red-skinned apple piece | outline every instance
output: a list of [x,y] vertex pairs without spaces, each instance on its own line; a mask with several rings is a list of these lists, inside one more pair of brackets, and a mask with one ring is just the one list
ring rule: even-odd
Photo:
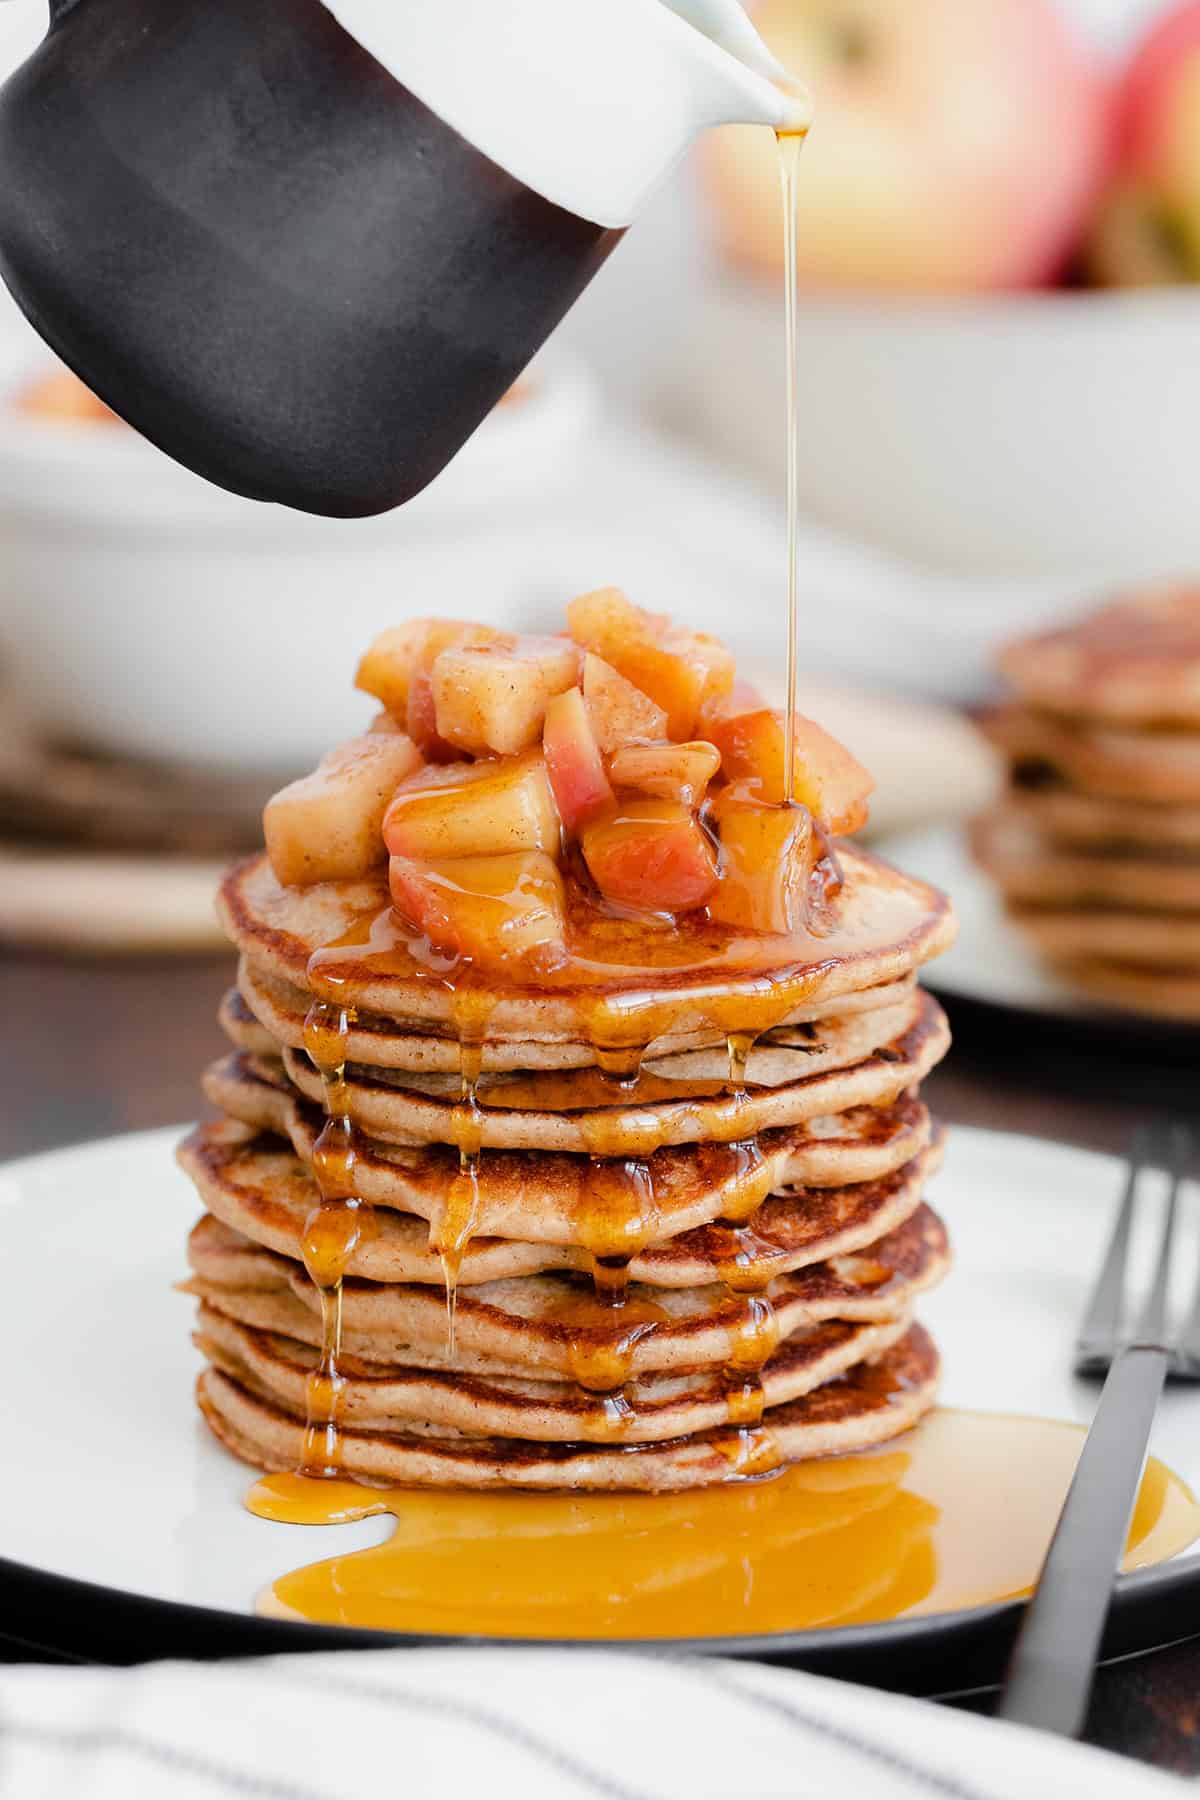
[[555,861],[542,851],[422,860],[391,856],[389,867],[389,884],[393,903],[400,916],[424,935],[440,950],[487,964],[526,956],[536,949],[562,941],[564,920],[563,884]]
[[431,677],[428,671],[417,669],[410,675],[406,707],[406,725],[408,734],[417,745],[427,763],[452,764],[461,759],[462,752],[442,738],[438,732],[436,707]]
[[1089,267],[1098,280],[1112,285],[1135,286],[1200,280],[1200,0],[1185,0],[1159,17],[1132,57],[1118,91],[1116,111],[1116,164],[1112,184],[1098,211],[1089,249]]
[[[779,0],[759,0],[753,14],[769,45],[786,66],[800,71],[813,93],[818,125],[805,147],[798,176],[803,221],[797,269],[803,287],[947,293],[1035,287],[1056,281],[1078,250],[1109,165],[1112,91],[1107,71],[1056,0]],[[709,135],[700,148],[720,245],[730,260],[777,277],[783,272],[777,158],[766,134],[751,127]]]
[[713,846],[691,810],[673,801],[650,799],[619,802],[611,812],[585,827],[580,837],[584,858],[598,888],[609,901],[634,911],[672,913],[689,911],[704,905],[717,886],[718,872]]
[[556,697],[547,708],[543,733],[543,751],[548,775],[563,827],[569,833],[574,833],[584,821],[612,802],[613,793],[591,725],[581,690],[575,686]]
[[[813,721],[794,714],[794,778],[792,799],[809,808],[816,820],[834,835],[846,835],[861,829],[867,821],[874,780],[845,747]],[[761,711],[724,720],[711,728],[713,740],[721,753],[724,772],[731,781],[753,783],[758,797],[768,805],[782,806],[786,796],[786,750],[784,714],[771,711]]]

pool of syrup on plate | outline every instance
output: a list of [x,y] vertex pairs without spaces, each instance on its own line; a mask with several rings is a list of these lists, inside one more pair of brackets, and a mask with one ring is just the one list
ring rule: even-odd
[[[273,1476],[255,1486],[247,1503],[261,1518],[326,1525],[388,1514],[393,1526],[383,1543],[312,1562],[280,1577],[258,1601],[261,1613],[320,1623],[418,1633],[571,1639],[711,1637],[833,1627],[949,1611],[1025,1595],[1034,1582],[1083,1440],[1082,1427],[1041,1419],[939,1409],[912,1432],[875,1452],[800,1463],[767,1478],[672,1494],[577,1494],[373,1489],[349,1482]],[[1125,1568],[1153,1565],[1184,1549],[1200,1531],[1200,1509],[1183,1483],[1155,1459],[1146,1470],[1130,1530]]]

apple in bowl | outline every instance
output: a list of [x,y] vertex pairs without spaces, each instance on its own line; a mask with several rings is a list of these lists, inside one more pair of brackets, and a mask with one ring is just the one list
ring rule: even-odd
[[1116,167],[1112,185],[1099,208],[1088,251],[1089,272],[1105,285],[1140,286],[1200,280],[1200,2],[1187,0],[1160,18],[1137,49],[1123,76],[1116,103]]
[[[1073,32],[1055,0],[759,0],[754,19],[771,48],[814,92],[815,124],[800,165],[799,276],[804,287],[949,293],[1033,287],[1055,279],[1076,250],[1109,164],[1111,79]],[[773,148],[761,132],[739,128],[712,136],[701,153],[719,244],[732,262],[774,275],[783,268],[778,185]]]

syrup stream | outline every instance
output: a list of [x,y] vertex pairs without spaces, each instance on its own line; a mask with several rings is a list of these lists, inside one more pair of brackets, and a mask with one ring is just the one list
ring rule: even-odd
[[787,706],[785,726],[785,804],[790,806],[794,799],[794,715],[796,710],[799,524],[798,323],[797,287],[798,283],[799,160],[807,132],[782,130],[776,133],[779,152],[784,221],[787,447],[788,574],[787,579],[788,630],[787,647]]

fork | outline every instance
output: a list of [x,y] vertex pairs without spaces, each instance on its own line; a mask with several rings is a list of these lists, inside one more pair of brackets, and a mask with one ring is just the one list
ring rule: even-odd
[[[1107,1378],[1049,1549],[1016,1642],[997,1717],[1075,1738],[1081,1734],[1116,1576],[1122,1557],[1157,1406],[1167,1374],[1200,1381],[1200,1282],[1182,1327],[1171,1333],[1168,1300],[1179,1193],[1192,1150],[1190,1133],[1180,1125],[1166,1125],[1136,1134],[1117,1220],[1075,1344],[1075,1374]],[[1131,1332],[1124,1331],[1129,1254],[1142,1174],[1156,1165],[1168,1171],[1171,1185],[1150,1292]]]

